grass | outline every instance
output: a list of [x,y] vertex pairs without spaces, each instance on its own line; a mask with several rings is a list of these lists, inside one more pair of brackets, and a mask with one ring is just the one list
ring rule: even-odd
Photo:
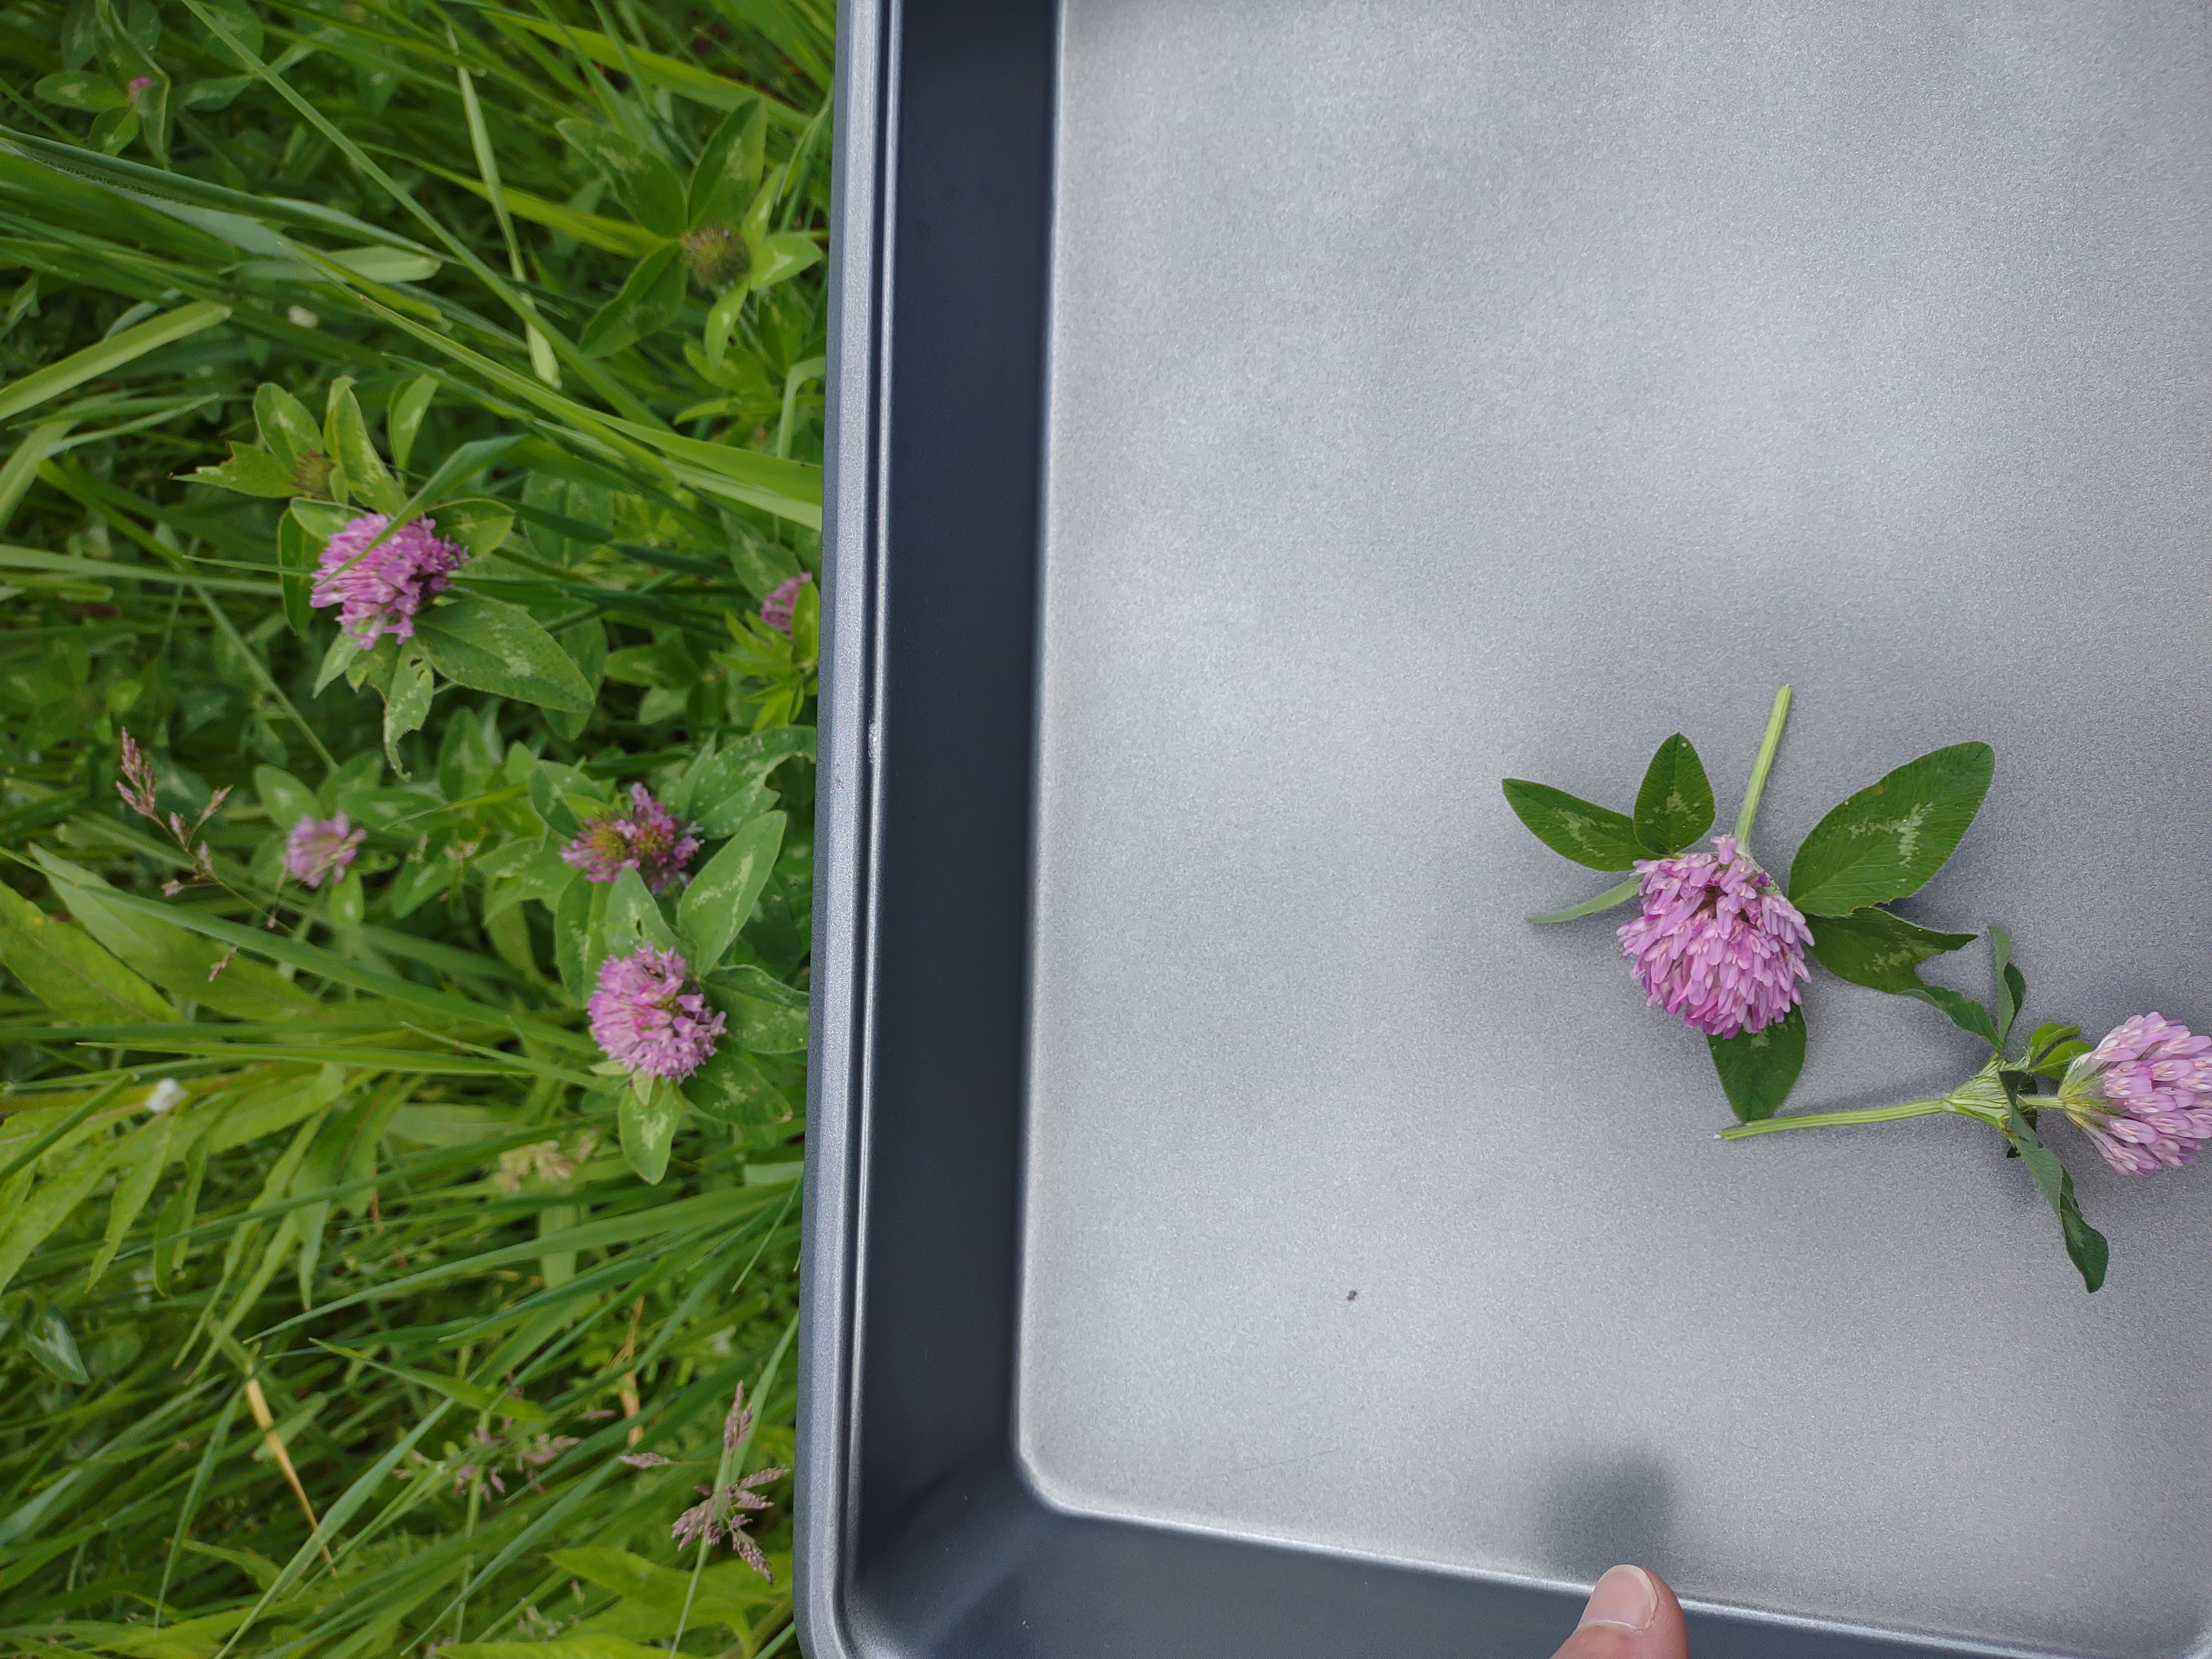
[[[0,16],[0,1644],[163,1659],[264,1655],[791,1653],[788,1462],[805,1071],[832,8],[823,0],[714,0],[675,10],[611,0],[18,0]],[[659,940],[684,951],[727,1023],[713,1061],[679,1086],[611,1073],[582,1009],[600,960]],[[366,512],[433,521],[471,554],[407,641],[349,641],[311,580],[331,532]],[[689,887],[586,880],[559,849],[639,782],[702,830]],[[341,814],[362,836],[352,866],[309,887],[285,868],[292,826]],[[764,1575],[727,1534],[678,1548],[676,1516],[743,1480]],[[151,816],[126,800],[129,735],[151,773]],[[780,587],[793,604],[787,629],[760,616]]]

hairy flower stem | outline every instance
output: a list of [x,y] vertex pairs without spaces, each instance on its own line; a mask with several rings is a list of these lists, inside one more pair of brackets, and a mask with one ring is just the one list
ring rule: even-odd
[[2007,1099],[1997,1073],[2002,1061],[1995,1057],[1978,1072],[1946,1097],[1867,1109],[1771,1118],[1736,1125],[1720,1132],[1720,1138],[1731,1140],[1789,1129],[1841,1127],[1893,1121],[1944,1112],[1967,1115],[2003,1130],[2007,1124]]
[[1775,696],[1768,723],[1754,763],[1734,834],[1738,845],[1749,851],[1749,840],[1769,772],[1774,762],[1793,695],[1792,688],[1784,684]]

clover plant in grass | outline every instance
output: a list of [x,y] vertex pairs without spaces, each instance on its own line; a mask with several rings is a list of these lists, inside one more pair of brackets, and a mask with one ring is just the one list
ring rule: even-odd
[[27,0],[9,11],[0,159],[0,1635],[70,1651],[212,1655],[472,1654],[562,1638],[596,1651],[791,1651],[788,1475],[808,983],[832,19],[825,0],[686,9],[257,3],[257,0]]

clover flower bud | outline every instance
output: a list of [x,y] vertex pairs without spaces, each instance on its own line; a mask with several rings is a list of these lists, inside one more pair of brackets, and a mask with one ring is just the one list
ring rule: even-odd
[[578,834],[561,849],[562,861],[583,872],[588,880],[598,883],[613,882],[623,870],[636,869],[650,891],[657,893],[686,878],[689,861],[702,844],[690,826],[681,823],[641,784],[632,785],[629,812],[613,806],[585,820]]
[[792,634],[794,611],[800,589],[812,581],[810,574],[802,574],[782,581],[771,592],[761,608],[760,617],[768,626],[787,635]]
[[326,820],[309,817],[300,819],[288,834],[283,854],[284,868],[291,877],[310,888],[319,888],[325,878],[342,872],[355,861],[358,845],[365,839],[366,830],[353,829],[343,812]]
[[2130,1018],[2070,1064],[2057,1093],[2057,1103],[2092,1141],[2108,1164],[2123,1173],[2146,1174],[2195,1164],[2201,1146],[2212,1139],[2212,1036],[2192,1034],[2188,1028],[2154,1012]]

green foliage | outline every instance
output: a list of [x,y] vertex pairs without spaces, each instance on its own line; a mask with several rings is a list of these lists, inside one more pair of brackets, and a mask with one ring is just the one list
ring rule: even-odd
[[[274,12],[251,0],[27,0],[9,11],[0,180],[0,1636],[18,1648],[153,1656],[667,1652],[787,1652],[793,1321],[811,877],[831,7],[809,0],[659,11],[557,0],[523,11],[376,0]],[[605,1075],[583,1006],[609,945],[653,937],[692,951],[730,1036],[680,1089]],[[364,512],[428,521],[471,556],[401,639],[359,648],[313,598],[328,538]],[[642,782],[699,831],[690,889],[593,883],[560,856],[586,817]],[[702,1482],[763,1471],[758,1533],[775,1579],[723,1552],[678,1552],[668,1529]],[[284,864],[293,826],[342,814],[362,836],[351,867],[307,886]],[[126,731],[145,754],[152,817],[118,800]],[[731,1459],[722,1426],[740,1382],[761,1414]],[[799,577],[789,634],[760,620],[769,594]]]

